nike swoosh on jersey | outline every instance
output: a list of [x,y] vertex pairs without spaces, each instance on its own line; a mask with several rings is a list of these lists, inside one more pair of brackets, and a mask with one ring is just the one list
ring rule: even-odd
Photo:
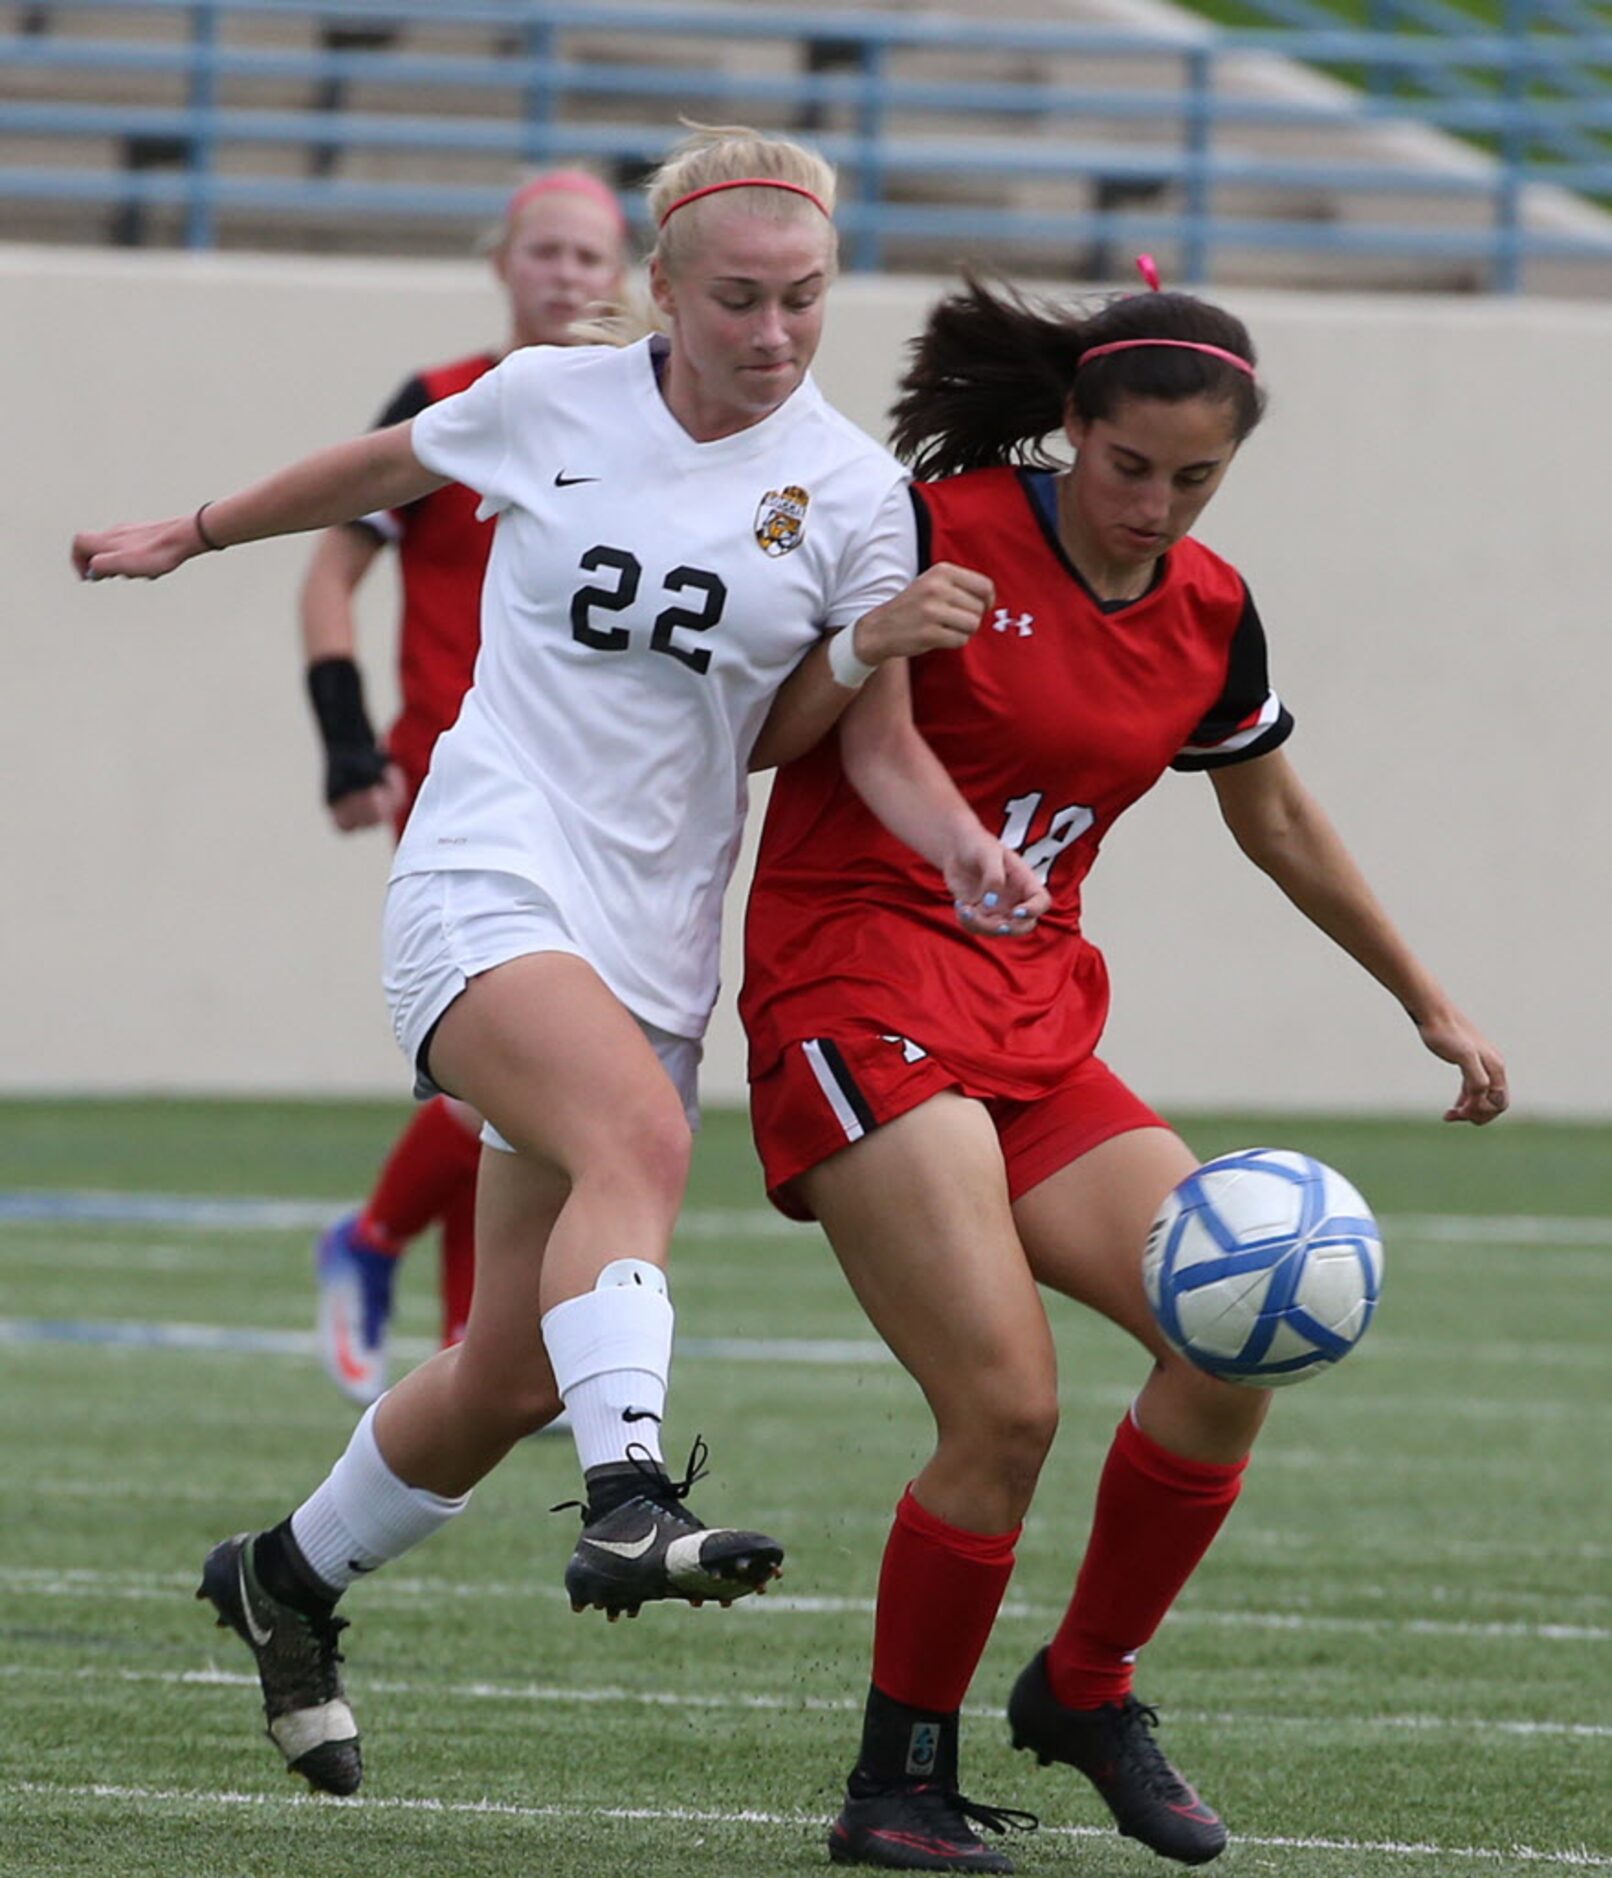
[[256,1647],[261,1648],[267,1647],[273,1636],[272,1626],[262,1629],[254,1611],[246,1575],[245,1552],[244,1546],[238,1559],[238,1581],[242,1607],[249,1636]]
[[560,488],[596,482],[601,478],[590,476],[568,476],[563,471],[555,473],[554,486]]
[[586,1543],[598,1549],[612,1553],[627,1559],[635,1559],[644,1555],[655,1542],[657,1534],[653,1528],[636,1540],[616,1542],[584,1537]]

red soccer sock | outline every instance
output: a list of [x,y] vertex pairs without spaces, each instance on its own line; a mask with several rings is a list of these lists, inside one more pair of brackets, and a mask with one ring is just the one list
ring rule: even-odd
[[378,1250],[397,1253],[433,1221],[444,1216],[455,1195],[473,1187],[480,1157],[479,1136],[460,1125],[446,1099],[439,1097],[421,1107],[394,1146],[359,1221],[359,1231]]
[[1246,1461],[1230,1464],[1199,1462],[1169,1452],[1144,1434],[1128,1414],[1117,1429],[1101,1478],[1091,1534],[1070,1605],[1048,1650],[1047,1670],[1053,1694],[1065,1707],[1090,1708],[1123,1700],[1130,1692],[1136,1653],[1150,1640],[1215,1537],[1238,1496]]
[[987,1641],[1011,1573],[1019,1527],[1001,1534],[977,1534],[951,1526],[922,1507],[908,1488],[897,1508],[879,1576],[872,1683],[887,1697],[914,1708],[949,1714],[959,1709]]
[[475,1182],[473,1177],[451,1199],[443,1215],[439,1280],[442,1311],[442,1343],[445,1348],[462,1340],[470,1311],[474,1283],[475,1263],[474,1219],[475,1215]]

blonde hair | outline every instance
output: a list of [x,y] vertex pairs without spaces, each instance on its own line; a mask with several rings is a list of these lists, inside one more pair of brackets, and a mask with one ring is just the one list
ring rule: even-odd
[[[652,258],[673,272],[698,244],[712,198],[689,203],[661,226],[670,205],[693,192],[754,178],[790,184],[792,189],[759,189],[748,194],[744,205],[760,217],[782,224],[806,220],[827,221],[830,273],[837,263],[837,243],[832,222],[838,183],[832,165],[810,148],[785,138],[766,136],[746,126],[712,126],[683,121],[692,134],[656,170],[646,186],[650,217],[658,232]],[[823,204],[822,211],[798,190],[807,190]]]

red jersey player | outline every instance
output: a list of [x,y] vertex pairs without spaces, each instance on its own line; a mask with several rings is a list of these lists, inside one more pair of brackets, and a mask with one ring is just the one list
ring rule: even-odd
[[[408,506],[320,536],[300,596],[309,691],[325,749],[325,796],[334,825],[345,832],[389,821],[400,834],[439,735],[457,719],[479,649],[481,591],[494,525],[477,517],[478,496],[452,483]],[[481,1119],[465,1105],[440,1096],[420,1107],[390,1153],[364,1209],[337,1222],[318,1244],[319,1343],[328,1374],[356,1402],[369,1403],[386,1387],[386,1337],[397,1258],[412,1239],[437,1220],[442,1228],[442,1339],[457,1342],[468,1316],[474,1269],[473,1212]],[[512,194],[491,260],[509,305],[508,349],[566,342],[578,316],[619,299],[627,256],[627,224],[613,192],[590,173],[563,169],[537,175]],[[388,543],[398,552],[402,595],[399,653],[401,711],[382,747],[371,728],[355,659],[354,594]],[[378,429],[401,423],[478,380],[503,354],[486,350],[416,375],[396,394],[378,419]]]
[[[1188,295],[1154,292],[1114,302],[1087,319],[973,284],[933,313],[896,406],[898,450],[934,481],[914,488],[920,561],[961,564],[995,583],[982,629],[962,648],[881,673],[830,740],[777,776],[750,904],[742,1011],[750,1034],[753,1118],[770,1192],[786,1213],[819,1219],[869,1316],[922,1388],[937,1422],[938,1446],[900,1502],[883,1561],[862,1746],[830,1844],[835,1860],[908,1869],[1006,1871],[1011,1863],[977,1834],[1021,1819],[958,1795],[958,1713],[1006,1588],[1018,1533],[1058,1419],[1054,1353],[1038,1284],[1098,1309],[1143,1344],[1153,1368],[1112,1442],[1073,1599],[1053,1638],[1020,1675],[1007,1707],[1013,1743],[1091,1777],[1124,1833],[1188,1864],[1216,1857],[1226,1831],[1153,1741],[1155,1714],[1132,1695],[1132,1666],[1231,1509],[1269,1394],[1212,1380],[1163,1344],[1144,1299],[1140,1255],[1148,1220],[1195,1159],[1170,1128],[1095,1055],[1107,1008],[1107,971],[1080,927],[1080,884],[1116,818],[1169,768],[1206,770],[1241,849],[1403,1004],[1429,1050],[1460,1068],[1461,1090],[1446,1119],[1485,1123],[1506,1107],[1504,1065],[1400,939],[1282,749],[1293,723],[1269,686],[1262,626],[1240,574],[1188,535],[1261,413],[1253,349],[1240,321]],[[958,924],[935,871],[947,822],[915,802],[906,848],[872,818],[858,795],[921,737],[951,777],[957,826],[977,818],[1039,874],[1051,901],[1037,922],[1004,904],[994,940]],[[1061,428],[1075,451],[1072,468],[1051,465],[1040,441]]]

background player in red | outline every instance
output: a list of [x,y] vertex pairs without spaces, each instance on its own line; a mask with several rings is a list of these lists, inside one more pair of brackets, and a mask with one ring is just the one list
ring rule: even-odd
[[[1113,303],[1089,318],[1032,305],[974,283],[932,315],[896,405],[896,449],[934,482],[914,489],[922,561],[959,564],[994,581],[994,608],[963,650],[881,672],[830,740],[777,777],[750,904],[743,1010],[751,1042],[754,1122],[770,1191],[786,1212],[820,1219],[868,1315],[925,1392],[939,1443],[899,1504],[882,1566],[862,1747],[829,1845],[836,1860],[911,1869],[1009,1871],[1009,1861],[975,1832],[1016,1818],[958,1797],[958,1713],[1008,1583],[1018,1534],[1058,1420],[1056,1361],[1038,1283],[1093,1307],[1138,1338],[1154,1364],[1112,1441],[1072,1602],[1054,1637],[1018,1677],[1007,1711],[1014,1744],[1087,1773],[1127,1834],[1187,1864],[1217,1856],[1225,1828],[1161,1754],[1131,1668],[1229,1513],[1270,1396],[1210,1379],[1168,1350],[1151,1319],[1140,1279],[1144,1232],[1163,1195],[1196,1165],[1186,1145],[1094,1055],[1108,1006],[1105,964],[1080,931],[1080,884],[1112,822],[1168,768],[1208,770],[1231,835],[1298,907],[1400,1000],[1428,1050],[1460,1068],[1461,1090],[1446,1119],[1487,1123],[1507,1105],[1503,1063],[1407,948],[1282,750],[1293,723],[1269,687],[1261,622],[1239,573],[1188,535],[1262,411],[1251,343],[1240,321],[1186,295],[1153,292]],[[977,817],[1042,877],[1052,904],[1035,926],[1004,905],[999,943],[986,943],[954,919],[932,864],[946,821],[915,801],[907,848],[877,825],[854,789],[887,780],[920,736],[954,780],[958,825]],[[1076,452],[1072,469],[1054,467],[1040,441],[1061,428]]]
[[[389,822],[399,834],[424,777],[436,739],[457,717],[479,648],[481,591],[494,525],[476,518],[477,495],[460,484],[450,484],[405,508],[324,532],[315,545],[301,593],[300,618],[309,690],[325,751],[325,796],[331,819],[344,832]],[[440,1096],[418,1108],[391,1151],[363,1208],[334,1224],[318,1244],[319,1342],[324,1365],[339,1388],[361,1405],[376,1400],[386,1385],[386,1342],[397,1259],[415,1236],[441,1222],[442,1343],[458,1342],[468,1317],[474,1270],[473,1221],[481,1119],[466,1104]],[[508,336],[503,351],[482,351],[412,376],[380,414],[377,428],[398,424],[475,382],[508,352],[524,346],[569,344],[578,318],[621,301],[628,255],[626,217],[609,186],[583,170],[556,170],[532,177],[512,194],[490,258],[508,302]],[[398,640],[401,710],[383,745],[371,729],[358,664],[354,596],[388,544],[397,549],[402,603]]]

